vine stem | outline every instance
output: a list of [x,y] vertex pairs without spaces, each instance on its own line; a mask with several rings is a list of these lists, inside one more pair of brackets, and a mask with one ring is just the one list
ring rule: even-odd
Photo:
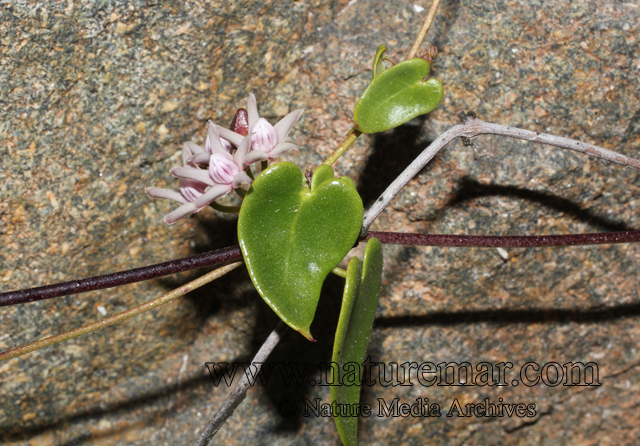
[[[332,271],[332,273],[336,275],[345,279],[346,279],[347,275],[347,271],[346,270],[339,267],[335,267]],[[371,238],[370,236],[369,238]]]
[[244,373],[241,379],[220,408],[209,421],[203,432],[193,445],[196,446],[206,446],[228,418],[233,414],[235,410],[244,399],[247,391],[255,382],[261,369],[262,365],[282,338],[286,332],[287,326],[284,322],[280,321],[276,327],[265,341],[253,359],[251,365],[253,373]]
[[0,362],[71,339],[93,332],[115,324],[167,303],[222,276],[241,265],[244,262],[235,262],[217,269],[166,294],[150,301],[120,313],[93,323],[56,335],[45,338],[23,346],[19,347],[0,353]]
[[457,137],[473,138],[485,134],[492,134],[546,144],[583,153],[634,169],[640,170],[640,161],[600,147],[567,138],[486,122],[463,113],[459,116],[463,122],[453,127],[442,134],[425,149],[389,186],[367,212],[364,217],[360,237],[364,238],[373,222],[392,200],[405,186],[443,147]]
[[434,0],[432,4],[425,20],[421,29],[418,34],[408,55],[406,59],[408,60],[416,57],[418,51],[432,23],[436,13],[438,7],[441,0]]
[[89,291],[108,288],[151,279],[167,275],[218,264],[241,259],[242,255],[239,246],[233,246],[188,257],[124,271],[98,276],[27,289],[0,293],[0,306],[5,306],[42,300],[62,296],[76,294]]
[[211,204],[210,202],[210,207],[220,212],[225,213],[234,214],[238,214],[240,211],[240,206],[228,206],[220,204],[215,201],[214,200]]
[[[550,235],[544,236],[475,236],[462,234],[458,235],[379,232],[369,231],[363,241],[375,236],[384,244],[411,244],[425,246],[472,247],[539,247],[623,243],[640,242],[640,231],[631,231],[583,234]],[[115,285],[109,283],[107,287],[103,282],[94,280],[105,276],[99,276],[75,281],[49,285],[25,290],[16,291],[0,294],[0,298],[9,295],[21,295],[29,293],[32,297],[29,301],[35,301],[65,295],[65,293],[59,293],[53,296],[53,291],[57,291],[75,282],[92,283],[81,291],[89,291],[107,288]],[[173,273],[156,269],[156,265],[135,269],[144,273],[141,277],[126,283],[130,283],[168,275]],[[335,268],[332,272],[342,277],[347,274],[339,268]],[[23,303],[19,301],[6,300],[2,305],[10,305]],[[183,263],[191,258],[173,260],[165,263]],[[195,267],[212,266],[217,262],[209,260],[209,263],[199,265]],[[204,253],[205,258],[212,258],[209,253]],[[115,273],[111,276],[129,273],[128,272]],[[70,294],[81,292],[74,289]],[[45,296],[38,296],[40,292]],[[182,270],[190,269],[187,267]]]
[[329,156],[322,164],[332,166],[339,158],[357,139],[362,133],[362,132],[353,127],[347,134],[345,138],[342,142]]
[[381,232],[370,231],[363,241],[374,237],[379,239],[382,244],[394,244],[451,247],[514,248],[547,247],[624,243],[636,242],[640,241],[640,231],[632,231],[597,233],[536,236],[483,236],[461,235]]

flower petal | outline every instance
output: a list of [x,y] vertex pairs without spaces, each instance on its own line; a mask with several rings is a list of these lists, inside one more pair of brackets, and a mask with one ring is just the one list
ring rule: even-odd
[[146,193],[150,196],[156,198],[164,198],[173,200],[178,202],[184,204],[188,202],[181,193],[175,190],[152,187],[146,188]]
[[226,151],[231,154],[232,154],[234,150],[234,146],[226,139],[221,137],[220,140],[221,144]]
[[241,172],[240,172],[234,177],[232,186],[235,188],[241,187],[246,190],[248,190],[253,181],[247,174],[247,173],[243,171]]
[[247,99],[248,126],[249,129],[252,129],[253,125],[256,123],[259,118],[256,100],[255,96],[252,92]]
[[305,110],[306,109],[297,109],[287,115],[277,123],[275,124],[274,128],[278,135],[278,142],[284,142],[288,134],[292,127],[299,119]]
[[184,145],[183,143],[182,157],[183,161],[183,165],[187,165],[189,161],[194,155],[194,154],[186,143]]
[[244,138],[245,137],[241,135],[223,127],[216,125],[216,129],[220,136],[228,141],[232,144],[237,147],[240,145]]
[[208,171],[190,167],[175,167],[170,170],[172,175],[179,178],[183,178],[195,180],[206,184],[210,186],[215,186],[216,184],[209,175]]
[[174,211],[167,215],[163,219],[165,223],[170,225],[174,223],[180,219],[188,215],[195,213],[197,210],[193,202],[184,204]]
[[220,139],[220,135],[219,135],[215,125],[213,122],[209,121],[208,133],[207,140],[211,147],[211,154],[220,153],[229,153],[223,146]]
[[258,161],[265,161],[269,159],[269,155],[267,153],[260,151],[252,151],[246,156],[244,161],[246,165],[248,165]]
[[284,142],[283,143],[279,143],[269,154],[269,158],[272,159],[282,155],[291,151],[295,151],[300,150],[298,146],[292,143],[288,143]]
[[234,161],[239,168],[243,170],[246,164],[251,164],[246,162],[247,155],[251,147],[251,137],[247,135],[243,140],[236,151],[234,155]]
[[201,153],[191,157],[188,161],[188,163],[193,165],[200,164],[208,164],[210,159],[211,155],[210,153]]
[[292,143],[288,143],[284,142],[286,143],[281,143],[276,146],[269,155],[269,159],[273,159],[292,151],[298,151],[299,147]]
[[189,150],[193,154],[192,155],[200,153],[206,152],[205,149],[190,141],[185,143],[183,147],[183,151],[185,150]]
[[197,210],[200,210],[214,201],[218,198],[231,192],[234,188],[230,185],[215,185],[209,189],[200,197],[193,202]]

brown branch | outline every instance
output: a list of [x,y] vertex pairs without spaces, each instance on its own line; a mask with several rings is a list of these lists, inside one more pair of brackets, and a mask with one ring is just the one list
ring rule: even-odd
[[431,25],[436,13],[438,7],[441,0],[434,0],[426,17],[422,27],[418,34],[406,59],[408,60],[416,57],[420,47]]
[[525,130],[507,126],[485,122],[464,113],[460,115],[464,123],[455,126],[443,133],[424,150],[391,184],[365,214],[361,231],[361,238],[365,237],[369,228],[373,222],[392,200],[405,186],[443,147],[457,137],[473,138],[485,134],[492,134],[546,144],[583,153],[635,169],[640,171],[640,161],[593,145],[557,136]]

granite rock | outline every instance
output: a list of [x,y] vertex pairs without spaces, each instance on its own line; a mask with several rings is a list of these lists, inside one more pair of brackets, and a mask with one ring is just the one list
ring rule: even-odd
[[[382,42],[398,60],[406,55],[430,3],[391,0],[225,1],[144,1],[48,2],[3,2],[0,11],[0,292],[128,269],[236,244],[235,220],[207,210],[169,227],[160,219],[175,205],[145,196],[147,186],[176,187],[168,169],[179,164],[182,141],[204,142],[207,119],[227,125],[250,91],[256,93],[261,114],[273,122],[298,107],[307,109],[289,137],[303,149],[291,159],[305,169],[323,161],[351,127],[353,106],[370,79],[372,58]],[[373,405],[374,415],[360,420],[360,439],[370,444],[633,444],[639,433],[640,376],[639,372],[640,298],[637,293],[640,247],[633,245],[509,250],[506,261],[495,249],[437,248],[386,245],[384,286],[369,352],[374,363],[513,362],[504,386],[420,386],[370,386],[363,389],[362,401]],[[640,9],[635,2],[541,0],[444,1],[426,40],[440,48],[431,73],[445,84],[445,98],[439,109],[396,130],[361,138],[337,165],[338,174],[352,176],[368,206],[430,141],[456,123],[459,111],[473,110],[485,120],[574,138],[640,158]],[[122,324],[0,364],[0,442],[11,445],[130,444],[190,444],[230,390],[225,386],[214,387],[203,363],[248,360],[278,321],[253,288],[245,271],[239,269],[200,291]],[[640,229],[639,173],[566,151],[495,137],[476,138],[479,159],[458,141],[449,145],[408,186],[374,224],[373,230],[483,235],[557,234]],[[303,400],[330,399],[327,387],[286,385],[276,378],[270,385],[255,387],[215,439],[230,444],[340,444],[332,418],[302,416]],[[137,284],[0,309],[0,349],[5,350],[123,311],[201,275],[201,270]],[[342,279],[329,278],[312,331],[319,340],[314,344],[291,332],[274,353],[273,360],[317,364],[330,359]],[[540,364],[597,363],[601,386],[524,385],[518,372],[528,362]],[[485,401],[536,405],[535,417],[446,417],[454,399],[463,405]],[[441,406],[442,417],[377,417],[379,398],[389,404],[396,398],[410,404],[424,398]],[[300,409],[288,419],[277,413],[282,399],[291,398]]]

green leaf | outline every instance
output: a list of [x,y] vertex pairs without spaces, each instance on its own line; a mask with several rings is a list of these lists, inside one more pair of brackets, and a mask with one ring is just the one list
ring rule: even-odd
[[[341,407],[354,407],[359,404],[364,356],[366,351],[377,308],[381,285],[383,260],[381,244],[378,239],[373,238],[368,241],[365,251],[362,269],[358,258],[352,258],[348,266],[342,305],[335,339],[332,360],[341,375],[338,382],[344,385],[338,386],[331,386],[330,391],[332,404],[347,405]],[[334,416],[337,428],[344,446],[357,445],[357,416]]]
[[417,58],[404,61],[382,72],[375,77],[357,102],[354,112],[354,120],[357,128],[364,133],[372,133],[381,132],[398,126],[418,116],[429,112],[436,108],[443,99],[443,84],[438,80],[433,78],[423,81],[430,71],[430,63],[421,58]]
[[312,191],[316,190],[318,186],[322,184],[326,181],[334,178],[334,173],[332,168],[328,165],[322,164],[315,169],[311,179],[311,189]]
[[363,204],[352,180],[348,177],[334,178],[332,167],[324,165],[317,168],[311,180],[312,188],[307,187],[302,171],[292,163],[284,162],[272,165],[258,176],[244,200],[239,214],[238,227],[238,237],[245,262],[254,285],[267,304],[273,309],[284,322],[311,340],[310,328],[316,309],[322,285],[328,273],[336,267],[356,242],[362,224]]
[[372,74],[374,79],[385,70],[383,62],[384,58],[383,59],[383,54],[387,51],[387,47],[384,45],[380,45],[377,49],[373,65],[373,72]]

